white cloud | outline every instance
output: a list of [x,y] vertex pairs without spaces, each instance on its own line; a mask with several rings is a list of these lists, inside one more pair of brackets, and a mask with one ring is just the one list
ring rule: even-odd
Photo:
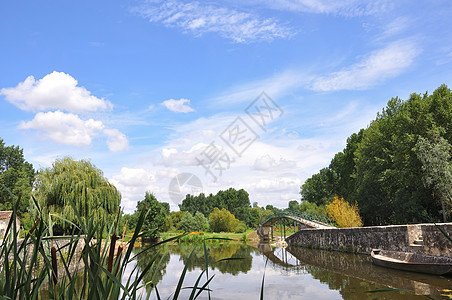
[[263,91],[272,98],[275,99],[281,97],[298,88],[305,86],[312,80],[312,76],[303,71],[297,70],[296,71],[288,70],[287,71],[279,73],[264,79],[252,82],[231,88],[222,95],[212,99],[211,103],[217,105],[221,103],[229,105],[233,103],[247,102],[250,103],[256,99]]
[[115,152],[125,150],[128,148],[128,141],[126,135],[115,129],[106,129],[102,121],[92,119],[82,120],[78,115],[70,113],[66,113],[60,111],[38,112],[32,120],[27,122],[22,121],[17,128],[27,130],[32,129],[40,131],[44,133],[44,136],[50,139],[56,143],[80,147],[91,145],[93,138],[97,136],[102,132],[107,136],[107,144],[111,152]]
[[299,12],[323,14],[333,14],[351,17],[356,16],[369,15],[385,11],[391,8],[391,2],[387,0],[376,0],[372,1],[362,0],[287,0],[270,0],[258,1],[251,0],[252,3],[256,3],[263,4],[273,9],[294,11]]
[[178,100],[172,99],[171,99],[163,101],[162,104],[163,105],[168,109],[174,112],[186,113],[195,111],[194,110],[194,109],[190,107],[190,100],[182,98]]
[[138,8],[140,14],[151,22],[156,23],[160,23],[168,27],[180,28],[183,32],[188,32],[198,36],[211,32],[216,33],[225,38],[233,40],[234,42],[241,43],[260,40],[272,40],[276,38],[290,38],[293,34],[292,30],[280,24],[276,21],[272,19],[259,17],[250,13],[240,11],[226,7],[194,1],[186,3],[179,1],[155,1],[148,2],[146,6]]
[[85,121],[79,118],[77,115],[69,113],[64,113],[60,111],[54,111],[56,112],[37,113],[32,121],[22,122],[19,126],[20,129],[31,129],[42,130],[47,137],[57,143],[79,147],[82,146],[90,145],[93,137],[97,135],[99,131],[104,129],[104,126],[102,122],[91,119]]
[[128,140],[125,134],[121,133],[119,130],[115,129],[104,129],[103,131],[107,136],[107,145],[110,151],[115,152],[126,150],[128,149]]
[[380,50],[374,52],[362,61],[340,71],[336,72],[324,77],[319,77],[314,80],[311,87],[314,90],[324,91],[345,90],[363,90],[382,82],[383,81],[395,77],[403,72],[413,64],[415,58],[420,52],[415,43],[409,40],[402,40],[390,44],[386,47]]
[[258,182],[250,186],[250,189],[260,193],[267,192],[271,192],[271,193],[287,191],[289,190],[298,191],[302,183],[300,179],[294,174],[284,174],[279,177],[275,178],[271,178],[262,179]]
[[55,71],[36,81],[33,76],[26,77],[25,81],[19,83],[16,87],[10,88],[4,88],[0,90],[0,95],[4,95],[8,101],[23,110],[30,111],[40,111],[52,109],[56,109],[71,112],[78,112],[104,110],[111,108],[112,104],[107,100],[98,98],[92,95],[86,88],[78,86],[78,81],[68,74]]
[[113,178],[108,180],[121,192],[122,199],[121,202],[121,206],[124,207],[124,210],[129,213],[135,210],[137,201],[143,200],[145,195],[145,191],[155,191],[154,187],[155,183],[155,177],[148,171],[144,169],[140,168],[131,168],[123,167],[119,174],[113,176]]
[[287,160],[282,158],[281,157],[279,161],[277,161],[269,155],[266,155],[256,159],[254,163],[252,168],[255,170],[265,171],[278,170],[278,171],[286,169],[292,169],[296,168],[296,162],[291,160]]
[[411,26],[411,22],[409,18],[405,17],[398,17],[388,24],[386,24],[383,31],[381,35],[381,38],[386,38],[390,37],[395,36],[401,33]]
[[168,166],[196,166],[199,164],[196,158],[199,158],[201,154],[206,148],[208,145],[203,143],[199,143],[192,146],[189,150],[183,151],[179,151],[174,148],[163,148],[161,153],[162,157],[162,161],[163,165]]

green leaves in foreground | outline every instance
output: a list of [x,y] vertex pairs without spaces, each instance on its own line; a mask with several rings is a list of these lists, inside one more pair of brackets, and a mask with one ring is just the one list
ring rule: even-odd
[[[156,249],[155,254],[147,264],[139,267],[136,263],[130,272],[130,265],[125,279],[126,268],[138,256],[165,243],[179,239],[182,235],[151,245],[133,257],[133,250],[135,244],[142,235],[141,231],[145,219],[148,213],[145,206],[140,213],[135,231],[128,243],[120,243],[115,234],[117,224],[109,226],[104,218],[99,221],[94,214],[87,218],[81,216],[72,200],[68,199],[70,206],[75,210],[75,218],[78,224],[70,236],[52,236],[52,217],[70,224],[75,223],[59,215],[52,214],[45,217],[39,215],[32,228],[22,241],[18,239],[19,231],[15,222],[17,214],[15,206],[0,248],[0,299],[38,299],[44,297],[50,299],[142,299],[147,290],[147,300],[155,288],[157,299],[161,299],[155,283],[156,274],[162,266],[161,249]],[[209,291],[208,285],[214,276],[208,277],[208,264],[207,253],[205,253],[206,268],[201,272],[193,287],[183,287],[187,269],[191,256],[189,258],[173,295],[173,299],[179,298],[182,289],[191,289],[190,299],[197,299],[203,291]],[[104,233],[108,232],[108,239],[103,239]],[[143,283],[145,276],[151,281]],[[206,276],[205,282],[201,282],[205,272]],[[42,214],[38,206],[37,210]]]

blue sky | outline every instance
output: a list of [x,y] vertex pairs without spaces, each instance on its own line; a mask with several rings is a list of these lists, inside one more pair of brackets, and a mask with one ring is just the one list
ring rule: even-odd
[[[76,159],[90,159],[121,192],[125,210],[131,213],[147,189],[176,209],[177,201],[169,197],[169,184],[178,174],[189,173],[200,178],[203,193],[213,193],[230,187],[247,189],[251,202],[285,207],[290,199],[299,199],[299,187],[309,177],[328,164],[335,153],[342,150],[349,135],[367,126],[392,96],[407,99],[411,93],[431,92],[441,84],[452,85],[452,3],[446,0],[422,1],[300,0],[176,1],[1,1],[0,9],[0,136],[7,145],[19,145],[36,169],[49,167],[56,158],[71,156]],[[188,185],[184,185],[179,192],[196,192]],[[232,134],[235,129],[243,135],[238,139]]]

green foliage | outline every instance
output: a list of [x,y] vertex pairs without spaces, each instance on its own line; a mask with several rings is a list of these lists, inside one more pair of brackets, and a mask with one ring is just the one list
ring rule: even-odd
[[75,161],[68,157],[61,159],[57,159],[53,164],[51,168],[44,169],[39,172],[35,183],[36,189],[33,194],[41,210],[41,213],[31,200],[31,214],[35,220],[38,215],[42,215],[45,222],[49,222],[49,216],[54,224],[54,231],[57,233],[70,232],[73,228],[71,224],[62,220],[63,218],[77,225],[81,224],[71,203],[74,203],[75,207],[80,214],[81,220],[86,221],[89,215],[94,214],[94,219],[97,223],[104,217],[109,224],[113,223],[119,210],[119,205],[121,198],[119,191],[104,177],[102,171],[98,169],[90,162],[85,160]]
[[[108,226],[103,220],[98,222],[95,211],[83,219],[74,202],[70,201],[79,224],[79,232],[66,237],[53,237],[50,224],[43,221],[43,215],[39,214],[42,210],[38,209],[38,219],[23,241],[19,241],[15,223],[16,207],[13,207],[13,217],[7,227],[6,234],[10,238],[1,240],[0,249],[0,259],[3,263],[0,273],[0,294],[2,299],[88,299],[92,300],[111,299],[142,299],[144,288],[148,293],[148,299],[154,290],[158,296],[156,283],[162,271],[166,255],[161,255],[161,251],[156,247],[178,239],[177,237],[147,247],[134,256],[133,250],[145,220],[145,211],[140,212],[137,222],[136,229],[127,247],[115,249],[117,237],[113,234],[107,240],[103,239],[103,233],[107,231],[111,233],[115,231],[115,226]],[[206,274],[205,281],[202,280],[209,266],[207,258],[204,264],[205,268],[200,274],[194,286],[188,287],[183,287],[186,273],[194,251],[188,258],[173,294],[173,299],[178,299],[182,289],[189,289],[191,293],[190,299],[196,299],[203,291],[210,291],[207,287],[213,277]],[[138,256],[148,255],[147,260],[138,260],[139,266],[132,268],[127,265]],[[206,249],[204,244],[205,257],[207,257]],[[75,267],[75,271],[70,270]]]
[[195,226],[195,231],[202,231],[208,228],[208,220],[202,213],[198,212],[196,212],[194,216]]
[[153,240],[157,239],[160,234],[163,230],[166,222],[166,219],[169,214],[169,204],[159,202],[153,194],[149,192],[145,192],[145,199],[137,202],[137,209],[135,213],[136,216],[138,216],[144,208],[146,215],[142,228],[144,232],[143,237],[148,239]]
[[422,170],[425,172],[423,177],[425,186],[433,188],[434,193],[432,196],[438,199],[442,207],[443,221],[447,222],[446,212],[449,211],[452,205],[452,193],[451,195],[452,179],[451,146],[443,137],[437,137],[432,141],[423,137],[419,137],[417,144],[417,155],[422,164]]
[[6,146],[1,138],[0,141],[0,185],[5,187],[12,192],[12,194],[8,193],[6,189],[0,187],[0,210],[12,210],[15,199],[10,195],[17,195],[22,194],[21,200],[16,207],[18,216],[22,218],[28,209],[29,201],[35,176],[35,172],[31,164],[25,161],[22,148],[21,150],[18,146]]
[[214,210],[209,216],[209,221],[210,227],[213,232],[234,232],[239,223],[239,220],[235,218],[235,217],[232,213],[227,210],[223,208],[221,210],[217,208],[214,208]]
[[195,219],[191,213],[190,212],[186,212],[181,219],[179,228],[184,232],[191,232],[196,231],[196,223]]
[[320,215],[327,215],[326,211],[325,206],[319,206],[314,203],[308,202],[303,200],[299,207],[300,212],[305,212],[312,213]]
[[314,174],[310,179],[309,177],[301,187],[300,193],[302,197],[302,200],[314,203],[318,205],[324,205],[328,203],[332,199],[334,195],[332,185],[333,178],[331,170],[327,168],[322,168],[318,174]]
[[171,211],[166,220],[164,231],[169,231],[174,232],[178,230],[180,230],[180,223],[183,216],[186,212],[182,211],[176,211],[178,212]]
[[246,232],[247,228],[246,224],[244,222],[240,221],[236,227],[235,230],[236,233],[242,233]]
[[215,207],[222,209],[223,208],[230,211],[238,219],[247,223],[251,223],[250,209],[251,207],[248,193],[244,189],[236,190],[230,187],[227,191],[220,191],[215,195],[211,194],[207,197],[202,193],[198,196],[186,195],[186,197],[179,206],[181,211],[185,211],[189,212],[193,215],[197,212],[199,212],[206,216],[213,212]]
[[[446,204],[443,210],[441,206],[449,201],[439,190],[452,190],[451,183],[439,182],[438,172],[445,174],[446,166],[452,163],[443,146],[438,146],[442,139],[450,145],[452,141],[452,95],[450,89],[443,85],[429,95],[412,94],[408,100],[404,101],[394,97],[370,125],[348,139],[346,148],[335,156],[328,167],[315,174],[303,184],[300,191],[303,200],[320,205],[327,203],[335,194],[354,204],[356,200],[365,225],[397,224],[426,221],[427,219],[438,220],[442,217],[440,211],[450,211],[451,207]],[[443,157],[432,164],[435,151]],[[426,139],[430,141],[430,145],[425,144]],[[436,137],[432,139],[433,132]],[[436,170],[436,175],[431,171]]]

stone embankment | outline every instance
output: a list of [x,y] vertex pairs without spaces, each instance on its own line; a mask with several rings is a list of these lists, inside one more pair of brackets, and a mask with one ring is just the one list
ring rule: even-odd
[[370,254],[371,249],[378,248],[387,250],[411,252],[419,252],[426,253],[431,255],[452,256],[452,244],[440,230],[440,229],[452,237],[452,223],[442,223],[437,225],[433,224],[399,225],[346,228],[308,229],[306,228],[285,239],[289,246],[298,246],[340,251]]

